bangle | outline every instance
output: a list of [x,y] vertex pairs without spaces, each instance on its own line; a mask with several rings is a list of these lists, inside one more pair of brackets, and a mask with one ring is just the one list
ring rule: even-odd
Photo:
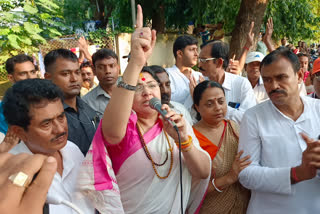
[[133,86],[128,84],[124,82],[122,77],[119,77],[118,80],[117,86],[118,88],[122,88],[132,91],[136,91],[137,86]]
[[249,48],[245,46],[242,48],[246,50],[249,51]]
[[182,152],[187,152],[191,150],[193,146],[193,143],[191,143],[187,148],[183,149],[182,148]]
[[[188,140],[187,140],[183,142],[181,142],[181,146],[185,146],[191,143],[192,142],[192,138],[189,134],[188,136]],[[175,142],[177,146],[179,146],[179,142]]]
[[216,187],[214,180],[215,181],[214,177],[212,180],[213,187],[214,185],[215,190],[221,193],[224,192],[218,188],[217,189],[217,185]]
[[294,167],[295,168],[291,168],[291,174],[294,181],[296,183],[300,182],[300,181],[297,176],[296,173],[296,168]]

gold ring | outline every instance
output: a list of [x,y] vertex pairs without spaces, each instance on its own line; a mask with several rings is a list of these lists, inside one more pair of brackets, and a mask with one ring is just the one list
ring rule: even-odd
[[19,187],[23,187],[27,188],[31,182],[31,180],[28,175],[20,171],[20,172],[13,174],[8,177],[9,180],[12,181],[13,184],[19,186]]
[[140,32],[139,35],[140,38],[143,37],[143,32]]

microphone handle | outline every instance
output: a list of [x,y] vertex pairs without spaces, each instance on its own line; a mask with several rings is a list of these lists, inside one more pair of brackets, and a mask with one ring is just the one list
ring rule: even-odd
[[160,108],[156,108],[158,111],[166,121],[168,121],[173,127],[177,127],[178,126],[174,123],[176,122],[171,121],[170,119],[165,117],[165,116],[167,113],[167,111],[166,110],[162,110],[161,107]]

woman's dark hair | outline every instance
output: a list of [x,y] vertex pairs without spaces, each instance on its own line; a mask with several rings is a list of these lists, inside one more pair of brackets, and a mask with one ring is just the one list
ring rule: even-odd
[[145,72],[150,74],[153,78],[154,79],[159,83],[160,81],[158,77],[155,73],[153,69],[152,70],[152,66],[144,66],[141,71],[141,73]]
[[[222,85],[217,82],[213,81],[205,80],[197,85],[194,90],[193,96],[194,104],[195,105],[199,106],[200,101],[202,97],[202,95],[207,88],[220,88],[223,92],[224,96],[225,94],[225,92],[222,86]],[[196,108],[195,109],[197,113],[196,119],[199,120],[197,121],[201,120],[201,116],[199,112],[198,112]]]

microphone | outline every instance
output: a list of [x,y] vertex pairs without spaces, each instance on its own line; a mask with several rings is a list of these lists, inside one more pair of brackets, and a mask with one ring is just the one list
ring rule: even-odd
[[181,140],[180,136],[179,131],[176,124],[174,122],[164,116],[167,114],[167,111],[161,109],[162,105],[160,100],[159,99],[154,97],[149,102],[150,107],[154,109],[159,113],[163,116],[162,117],[170,123],[176,131],[178,136],[179,142],[179,164],[180,184],[181,202],[181,213],[183,214],[183,193],[182,176],[182,167],[181,144]]
[[170,119],[165,117],[165,116],[167,113],[167,111],[166,110],[162,110],[161,108],[162,106],[161,102],[158,98],[154,97],[155,98],[152,98],[149,102],[150,107],[154,109],[159,113],[160,113],[162,117],[170,123],[173,127],[177,127],[178,126],[174,123],[176,122],[171,121]]

